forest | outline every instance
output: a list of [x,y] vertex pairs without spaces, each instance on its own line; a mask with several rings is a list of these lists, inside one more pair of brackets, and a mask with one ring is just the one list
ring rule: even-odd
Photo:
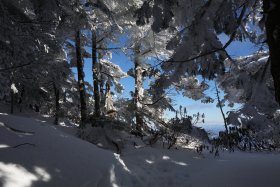
[[[278,187],[277,174],[280,170],[280,19],[280,1],[273,0],[17,0],[0,0],[0,184],[4,187],[54,186],[105,186],[119,187],[126,186],[204,186],[223,187],[230,183],[234,186],[259,186]],[[223,129],[213,136],[203,127],[209,117],[201,109],[210,104],[215,105],[221,116]],[[232,55],[229,48],[241,51],[241,45],[249,45],[255,47],[249,55]],[[188,103],[180,98],[186,98],[200,104],[195,113],[189,112]],[[204,181],[200,178],[211,173]]]

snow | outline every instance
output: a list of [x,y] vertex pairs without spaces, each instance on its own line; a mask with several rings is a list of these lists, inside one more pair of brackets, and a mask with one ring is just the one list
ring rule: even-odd
[[18,91],[14,83],[11,85],[11,91],[12,89],[13,93],[18,93]]
[[[0,176],[3,187],[10,187],[33,186],[71,186],[75,187],[80,186],[109,186],[110,180],[110,170],[114,165],[116,171],[121,174],[122,167],[116,168],[119,164],[112,152],[100,149],[93,145],[61,131],[55,126],[29,118],[14,116],[7,116],[1,115],[0,119],[1,123],[13,128],[35,133],[32,135],[27,135],[9,131],[2,125],[0,131],[0,144],[7,145],[6,148],[1,148],[0,152]],[[12,147],[24,143],[31,143],[15,148]],[[31,146],[32,143],[36,146]]]
[[[280,170],[279,165],[280,164],[279,155],[267,154],[233,153],[235,154],[221,153],[221,157],[216,159],[211,155],[207,153],[204,154],[204,158],[196,154],[197,153],[183,150],[170,151],[166,150],[159,150],[152,148],[146,148],[141,150],[136,150],[123,156],[123,160],[127,163],[127,167],[144,182],[143,186],[177,186],[212,187],[236,186],[240,187],[257,186],[269,186],[274,187],[278,186],[279,181],[276,174],[273,172],[278,172]],[[139,163],[136,166],[135,163]]]
[[[173,187],[171,186],[194,187],[246,187],[250,186],[259,187],[278,187],[280,183],[279,177],[280,169],[280,158],[278,153],[249,153],[239,152],[231,153],[220,151],[220,156],[216,158],[206,150],[200,155],[193,150],[180,148],[168,150],[160,147],[141,146],[137,148],[130,147],[122,151],[121,155],[99,148],[92,144],[75,137],[75,128],[71,128],[67,125],[61,126],[54,126],[45,121],[21,116],[8,115],[0,110],[0,183],[4,187],[27,187],[31,186],[42,187],[46,186],[59,187],[67,186],[80,187],[95,186],[106,187],[129,187],[134,186]],[[19,130],[20,131],[7,130],[10,128]],[[14,146],[23,144],[17,147]]]

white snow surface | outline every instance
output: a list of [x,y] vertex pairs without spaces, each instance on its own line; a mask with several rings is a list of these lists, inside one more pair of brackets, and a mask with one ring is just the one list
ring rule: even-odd
[[[231,153],[220,151],[220,156],[216,158],[205,150],[202,155],[198,155],[194,150],[186,149],[174,149],[170,150],[146,146],[138,148],[132,148],[123,150],[121,155],[99,148],[92,144],[75,137],[74,127],[64,126],[55,126],[44,121],[36,119],[19,116],[9,115],[0,111],[0,186],[7,187],[27,187],[31,186],[42,187],[46,186],[53,187],[92,187],[96,186],[103,187],[132,187],[136,186],[151,187],[249,187],[280,187],[280,181],[279,175],[280,171],[280,155],[276,153],[243,153],[239,152]],[[26,143],[30,143],[23,145],[13,148],[14,146]],[[21,131],[14,131],[16,129]]]

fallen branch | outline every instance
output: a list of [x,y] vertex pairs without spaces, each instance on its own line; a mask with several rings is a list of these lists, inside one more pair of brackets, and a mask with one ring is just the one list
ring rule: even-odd
[[28,145],[35,147],[36,147],[36,145],[31,143],[21,143],[23,144],[19,144],[12,147],[12,148],[16,148],[21,146]]

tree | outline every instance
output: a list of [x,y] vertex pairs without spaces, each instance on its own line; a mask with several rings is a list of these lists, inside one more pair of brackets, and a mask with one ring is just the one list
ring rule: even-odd
[[143,80],[142,73],[143,75],[143,70],[141,67],[141,55],[140,46],[135,46],[134,53],[134,63],[135,85],[134,100],[135,110],[136,126],[136,130],[140,132],[142,131],[143,123],[143,116],[141,113],[141,109],[142,105],[141,103],[143,95],[144,90],[143,89]]
[[270,58],[269,58],[271,65],[271,72],[274,82],[275,96],[276,100],[280,105],[280,62],[279,64],[280,58],[280,23],[279,19],[280,13],[280,2],[275,0],[263,0],[263,7],[265,24],[266,32],[266,37],[267,37],[266,41],[268,45]]
[[226,118],[224,113],[223,108],[224,103],[221,101],[219,93],[220,93],[216,84],[215,85],[216,93],[217,101],[218,101],[217,105],[220,109],[224,122],[225,132],[227,136],[228,134],[228,126]]
[[[102,112],[100,108],[104,108],[105,100],[103,91],[104,87],[106,81],[101,78],[105,78],[103,77],[101,72],[102,66],[100,62],[104,55],[105,56],[110,49],[106,48],[109,42],[116,41],[120,34],[121,30],[116,20],[120,19],[118,15],[113,16],[112,11],[116,14],[123,14],[124,11],[126,11],[126,7],[120,5],[124,5],[122,1],[118,1],[114,2],[114,6],[110,6],[111,2],[109,1],[88,1],[86,7],[87,18],[89,25],[88,29],[90,29],[92,34],[91,46],[92,50],[92,71],[94,92],[95,104],[95,116],[99,118]],[[104,76],[112,76],[108,74]]]
[[231,103],[239,103],[243,105],[240,108],[234,111],[229,112],[227,119],[227,123],[238,127],[238,128],[250,130],[257,141],[261,141],[263,139],[271,139],[271,134],[279,131],[277,121],[277,114],[278,104],[275,99],[274,94],[272,75],[270,73],[270,63],[268,62],[269,54],[266,50],[252,55],[235,59],[238,66],[232,68],[222,76],[218,78],[219,87],[223,90],[225,94],[224,98]]
[[78,84],[80,96],[80,104],[81,118],[80,127],[83,128],[85,127],[87,112],[86,104],[85,91],[84,77],[83,64],[83,60],[81,54],[81,50],[80,31],[78,30],[75,35],[76,56],[77,60],[77,64],[78,80]]
[[105,93],[101,93],[102,99],[101,107],[102,109],[102,113],[106,115],[109,111],[113,112],[113,104],[111,87],[115,87],[114,88],[117,93],[122,93],[124,89],[123,85],[119,82],[121,78],[127,77],[127,73],[123,72],[121,68],[117,65],[112,63],[111,60],[111,54],[110,52],[105,55],[103,54],[101,59],[100,60],[99,64],[100,76],[100,90],[104,90],[104,83],[105,85]]
[[[185,0],[168,2],[154,0],[156,1],[145,1],[140,8],[136,12],[138,20],[136,22],[140,25],[145,25],[149,23],[150,18],[153,18],[152,29],[156,32],[172,27],[178,30],[178,34],[172,38],[167,46],[168,49],[173,49],[174,53],[171,58],[160,63],[165,75],[161,75],[161,86],[165,88],[180,82],[184,79],[189,79],[190,77],[199,75],[206,79],[212,79],[222,77],[229,71],[240,68],[239,60],[233,59],[226,51],[227,47],[234,41],[244,41],[246,40],[259,45],[267,41],[270,51],[271,71],[272,77],[274,81],[275,97],[279,103],[279,59],[279,36],[279,19],[279,3],[273,0],[231,1],[183,1]],[[270,111],[275,111],[275,103],[272,98],[269,103],[264,104],[261,109],[260,100],[254,99],[250,101],[251,105],[257,105],[258,110],[265,111],[270,107]],[[228,39],[223,45],[219,38],[220,34],[228,35]],[[260,89],[263,81],[259,79],[260,83],[258,87],[262,92],[258,92],[263,94],[267,93],[267,89]],[[248,89],[242,93],[250,97],[252,93]],[[264,25],[266,29],[267,40],[265,38],[263,30]],[[243,84],[246,84],[250,89],[255,84],[247,85],[244,80]],[[233,101],[238,95],[231,95]],[[243,72],[239,72],[238,76],[244,76]],[[256,52],[255,58],[261,57]],[[255,91],[253,98],[258,98]],[[262,16],[262,10],[265,18],[261,20]],[[248,102],[249,98],[245,97],[246,98],[244,102]],[[193,93],[190,89],[185,91]],[[230,63],[229,67],[226,63]]]
[[[161,62],[161,68],[167,73],[162,78],[165,82],[165,86],[171,85],[175,82],[179,82],[183,79],[188,77],[201,75],[204,79],[213,79],[225,72],[225,66],[224,61],[231,58],[226,50],[229,45],[236,40],[242,41],[247,39],[257,44],[261,43],[264,35],[257,29],[261,11],[261,2],[256,0],[248,1],[215,1],[211,0],[207,1],[196,1],[194,2],[185,0],[168,2],[154,0],[156,1],[145,1],[140,8],[136,11],[139,25],[144,25],[148,23],[150,18],[154,19],[151,27],[155,32],[159,32],[168,28],[173,28],[177,32],[168,43],[167,49],[174,50],[174,52],[170,59]],[[229,35],[229,39],[223,45],[219,38],[221,34]],[[232,66],[236,65],[232,60]]]
[[99,83],[98,76],[98,72],[97,55],[96,42],[97,44],[96,37],[96,32],[94,31],[92,31],[92,65],[93,81],[94,91],[95,109],[95,115],[96,117],[100,117],[100,95],[99,86],[98,81]]

